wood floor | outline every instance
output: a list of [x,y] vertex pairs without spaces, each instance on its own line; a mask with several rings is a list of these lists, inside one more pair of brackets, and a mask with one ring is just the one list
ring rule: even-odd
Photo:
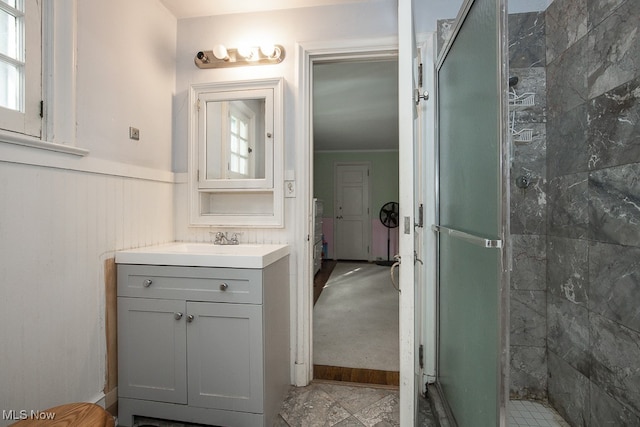
[[[338,381],[369,384],[373,384],[393,386],[399,386],[399,372],[368,369],[318,365],[314,365],[313,379]],[[314,278],[314,298],[313,300],[314,306],[317,301],[324,287],[337,263],[335,260],[324,260],[320,269]]]
[[395,371],[388,371],[368,369],[340,367],[321,365],[314,365],[314,379],[330,380],[369,384],[387,385],[394,386],[399,386],[399,372]]
[[315,305],[324,287],[337,263],[337,261],[333,260],[323,260],[321,266],[320,270],[316,274],[314,278],[313,288],[314,292],[314,296],[313,303]]

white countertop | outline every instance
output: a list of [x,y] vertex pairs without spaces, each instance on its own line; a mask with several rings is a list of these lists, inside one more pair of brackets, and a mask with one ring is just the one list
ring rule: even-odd
[[248,268],[261,269],[288,255],[290,250],[288,245],[276,244],[250,244],[228,245],[215,245],[211,243],[200,243],[174,242],[172,243],[120,251],[116,252],[116,263],[125,264],[162,265],[207,267]]

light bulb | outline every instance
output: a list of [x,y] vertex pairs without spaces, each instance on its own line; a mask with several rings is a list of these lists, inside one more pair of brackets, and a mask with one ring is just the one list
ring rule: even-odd
[[275,57],[276,53],[276,48],[274,44],[264,44],[266,45],[261,45],[260,48],[261,53],[269,58],[271,58]]
[[239,46],[237,49],[238,54],[248,60],[253,58],[253,48],[249,46]]
[[229,59],[228,53],[226,47],[221,44],[217,44],[213,49],[213,53],[216,58],[220,60],[228,61]]

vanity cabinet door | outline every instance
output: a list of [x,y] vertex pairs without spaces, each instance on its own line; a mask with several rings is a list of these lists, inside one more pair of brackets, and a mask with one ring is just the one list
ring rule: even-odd
[[263,354],[262,305],[187,302],[187,313],[194,317],[187,327],[189,401],[189,405],[193,406],[256,413],[263,413]]
[[118,302],[118,352],[119,380],[118,389],[120,397],[124,397],[183,404],[187,403],[186,355],[186,326],[185,301],[119,297]]

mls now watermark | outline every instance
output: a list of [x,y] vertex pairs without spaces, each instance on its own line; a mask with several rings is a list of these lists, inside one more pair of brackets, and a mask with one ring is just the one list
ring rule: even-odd
[[31,419],[36,420],[53,420],[56,415],[54,412],[49,412],[33,410],[2,410],[2,419],[7,420],[14,421]]

